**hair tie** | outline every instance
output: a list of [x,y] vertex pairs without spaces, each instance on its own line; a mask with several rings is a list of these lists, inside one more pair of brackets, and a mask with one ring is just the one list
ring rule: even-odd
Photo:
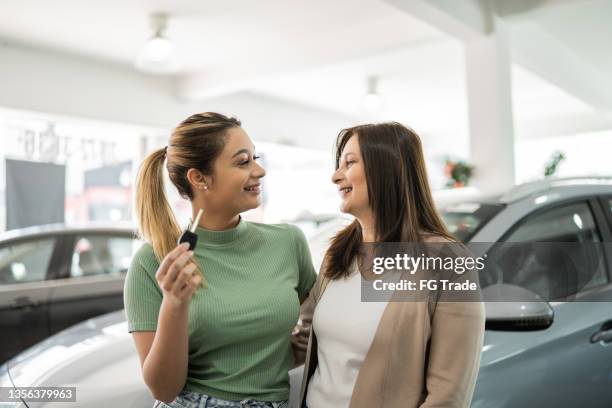
[[164,148],[164,154],[167,155],[167,151],[168,147],[167,144]]

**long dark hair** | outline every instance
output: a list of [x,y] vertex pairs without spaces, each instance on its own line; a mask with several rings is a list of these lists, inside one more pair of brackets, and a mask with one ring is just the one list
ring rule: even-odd
[[[391,122],[379,124],[367,124],[344,129],[339,134],[336,141],[335,165],[338,170],[342,153],[347,141],[353,136],[358,137],[368,190],[369,205],[374,213],[377,242],[423,242],[423,234],[434,234],[455,241],[448,231],[435,208],[428,180],[421,141],[415,132],[399,123]],[[337,233],[325,255],[325,275],[332,279],[348,275],[350,266],[360,250],[362,243],[362,230],[358,221],[354,220],[349,226]]]

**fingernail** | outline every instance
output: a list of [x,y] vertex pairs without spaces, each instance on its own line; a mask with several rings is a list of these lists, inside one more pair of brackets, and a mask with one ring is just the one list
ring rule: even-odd
[[188,242],[184,242],[179,245],[179,246],[185,249],[189,247],[189,243]]
[[194,252],[195,251],[189,251],[187,252],[190,257],[193,256]]

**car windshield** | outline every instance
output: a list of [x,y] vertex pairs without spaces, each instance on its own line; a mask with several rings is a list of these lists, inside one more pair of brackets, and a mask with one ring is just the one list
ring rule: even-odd
[[467,242],[490,220],[500,211],[505,207],[501,204],[467,203],[460,204],[447,207],[441,210],[441,215],[450,233],[462,242]]

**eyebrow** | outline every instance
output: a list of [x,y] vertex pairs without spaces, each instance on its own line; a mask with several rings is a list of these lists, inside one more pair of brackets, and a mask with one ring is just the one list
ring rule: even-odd
[[242,149],[236,152],[232,157],[233,158],[239,155],[239,154],[246,153],[248,155],[250,153],[248,149],[244,148],[246,149]]

